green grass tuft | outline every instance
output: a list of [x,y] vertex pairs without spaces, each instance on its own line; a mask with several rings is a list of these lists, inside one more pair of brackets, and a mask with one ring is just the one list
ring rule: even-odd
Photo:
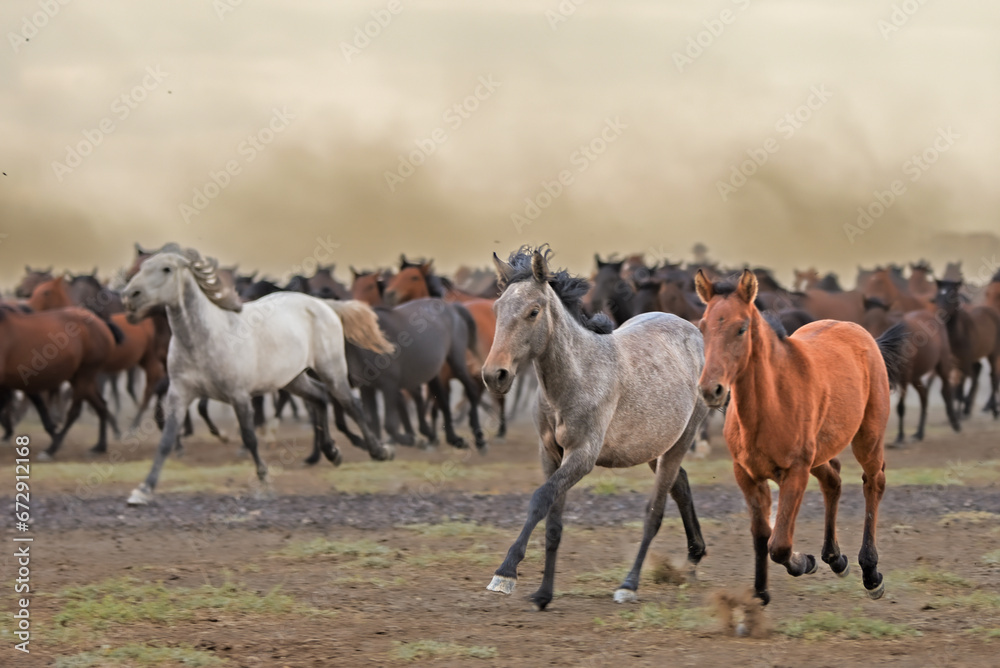
[[413,642],[394,642],[395,647],[393,653],[394,658],[406,661],[412,661],[428,659],[449,658],[459,658],[492,659],[498,656],[497,648],[492,646],[467,646],[452,642],[442,642],[431,640],[421,640]]
[[853,639],[864,637],[877,638],[897,638],[919,636],[920,632],[907,626],[895,624],[883,620],[860,616],[845,616],[831,612],[807,613],[792,620],[783,621],[778,627],[778,632],[789,637],[811,640],[821,640],[833,636],[841,636]]
[[53,664],[54,668],[132,668],[150,666],[181,666],[193,668],[204,668],[223,665],[224,661],[208,652],[200,651],[190,647],[152,647],[135,643],[117,648],[108,648],[96,651],[87,651],[75,655],[56,658]]

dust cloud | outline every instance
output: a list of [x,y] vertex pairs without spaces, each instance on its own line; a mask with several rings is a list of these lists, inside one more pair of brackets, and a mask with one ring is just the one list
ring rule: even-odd
[[62,5],[49,17],[40,3],[17,0],[0,7],[6,52],[0,58],[0,259],[0,285],[11,286],[27,264],[110,273],[131,260],[134,241],[150,247],[172,240],[280,279],[316,261],[335,262],[343,280],[348,267],[391,266],[401,253],[434,258],[441,270],[488,265],[490,253],[548,241],[564,266],[587,272],[594,254],[643,252],[651,259],[688,259],[696,241],[725,264],[771,265],[787,281],[794,266],[836,271],[851,285],[857,266],[927,257],[937,266],[961,257],[969,275],[1000,252],[1000,195],[988,177],[1000,172],[1000,39],[1000,7],[970,1],[950,3],[721,1],[705,5],[660,1],[593,2],[323,2],[296,0],[265,7],[228,1],[125,7],[107,0]]

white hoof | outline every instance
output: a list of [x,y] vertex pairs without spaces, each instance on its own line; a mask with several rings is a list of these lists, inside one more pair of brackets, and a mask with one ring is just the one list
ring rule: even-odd
[[390,461],[394,460],[395,456],[395,449],[393,445],[387,444],[383,444],[383,455],[381,459],[384,461]]
[[885,590],[885,584],[884,580],[874,589],[870,590],[866,589],[866,592],[869,598],[873,600],[877,600],[881,598],[884,594]]
[[697,569],[697,565],[689,563],[685,571],[686,578],[689,584],[693,584],[698,582]]
[[636,591],[620,588],[614,592],[614,601],[617,603],[623,603],[636,602],[638,598]]
[[511,594],[514,590],[517,582],[516,578],[495,575],[487,587],[488,590],[505,594]]
[[746,637],[749,635],[749,631],[747,625],[741,621],[735,628],[735,635],[738,637]]
[[153,499],[153,494],[145,484],[143,484],[133,490],[127,501],[128,506],[148,505]]
[[847,566],[842,572],[834,574],[841,578],[845,578],[849,576],[851,571],[850,567],[850,563],[849,562]]

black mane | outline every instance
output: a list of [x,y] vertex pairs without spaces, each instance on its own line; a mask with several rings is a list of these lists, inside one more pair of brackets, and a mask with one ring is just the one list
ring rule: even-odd
[[[780,314],[770,309],[764,308],[759,297],[754,300],[754,306],[760,314],[777,336],[779,340],[784,340],[788,338],[788,333],[781,320]],[[712,283],[713,295],[727,297],[735,293],[737,286],[737,279],[723,279]]]
[[[555,292],[564,306],[587,330],[600,334],[610,334],[614,328],[613,322],[605,314],[600,313],[590,316],[584,312],[582,298],[590,288],[589,281],[583,278],[570,275],[565,269],[554,272],[550,271],[546,281]],[[533,280],[532,259],[535,249],[523,245],[519,250],[512,252],[508,261],[513,271],[508,279],[500,282],[501,293],[510,285],[522,281]],[[546,244],[536,249],[548,260],[552,253]]]

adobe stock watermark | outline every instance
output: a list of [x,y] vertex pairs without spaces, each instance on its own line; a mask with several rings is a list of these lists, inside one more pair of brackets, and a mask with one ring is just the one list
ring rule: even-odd
[[30,15],[25,15],[22,19],[19,32],[8,31],[7,37],[13,51],[16,55],[31,39],[36,37],[42,29],[48,25],[51,20],[60,13],[63,7],[69,4],[71,0],[37,0],[39,10]]
[[342,40],[339,45],[342,54],[348,64],[371,44],[373,40],[379,37],[382,33],[403,10],[402,0],[389,0],[384,8],[373,10],[370,14],[373,18],[362,25],[355,26],[353,33],[353,38],[350,42]]
[[[737,164],[732,164],[729,178],[725,181],[716,181],[716,187],[723,202],[727,201],[730,196],[747,183],[750,178],[780,150],[781,145],[777,138],[772,136],[766,139],[760,146],[745,150],[748,158]],[[822,108],[834,94],[824,84],[810,87],[810,93],[804,102],[793,110],[782,115],[775,123],[775,131],[785,140],[791,139],[813,116],[815,112]]]
[[441,116],[444,126],[440,126],[431,131],[427,136],[413,140],[415,148],[406,154],[399,154],[396,169],[392,171],[385,171],[383,176],[390,191],[394,193],[399,185],[416,172],[438,148],[450,139],[449,131],[456,132],[479,109],[481,104],[490,98],[503,83],[494,79],[492,74],[479,76],[477,85],[471,93],[448,107]]
[[559,171],[552,180],[543,179],[540,184],[540,189],[532,196],[524,198],[525,206],[521,212],[511,212],[511,220],[518,233],[539,218],[543,212],[575,182],[576,174],[583,173],[608,150],[609,146],[617,140],[629,126],[622,122],[619,116],[612,118],[606,118],[603,128],[590,140],[581,144],[569,155],[569,165]]
[[902,29],[919,10],[926,4],[927,0],[903,0],[903,1],[892,5],[890,14],[888,18],[882,18],[877,21],[877,27],[884,40],[888,41],[890,36]]
[[212,6],[220,22],[225,20],[225,17],[243,5],[243,0],[212,0]]
[[231,184],[234,177],[242,173],[243,167],[253,162],[276,138],[288,128],[295,115],[282,106],[281,108],[273,107],[270,120],[255,133],[247,136],[237,147],[236,152],[242,160],[235,158],[228,160],[218,171],[210,170],[206,181],[199,187],[194,187],[191,201],[179,203],[179,213],[184,222],[188,224],[203,211]]
[[588,0],[560,0],[554,9],[546,9],[544,15],[552,31],[556,31],[560,24],[567,22],[576,12],[579,7]]
[[937,135],[931,144],[921,152],[912,155],[901,164],[901,171],[907,180],[901,178],[893,180],[886,190],[874,190],[872,200],[866,205],[857,207],[858,216],[855,223],[845,223],[843,228],[849,242],[853,244],[879,219],[908,191],[907,179],[910,183],[916,183],[955,143],[961,137],[949,126],[945,128],[938,128]]
[[740,13],[746,10],[750,5],[750,0],[731,0],[737,9],[726,8],[720,11],[717,16],[702,21],[703,29],[688,38],[682,50],[675,50],[671,56],[678,72],[682,73],[715,44],[716,40],[725,32],[728,26],[733,24]]
[[63,161],[55,160],[50,164],[59,183],[82,164],[85,158],[92,154],[97,147],[102,144],[106,137],[114,132],[150,94],[154,90],[166,79],[169,73],[164,72],[157,66],[146,66],[145,74],[140,83],[114,99],[110,105],[111,115],[103,118],[92,128],[82,130],[82,139],[72,145],[65,145],[66,154]]

